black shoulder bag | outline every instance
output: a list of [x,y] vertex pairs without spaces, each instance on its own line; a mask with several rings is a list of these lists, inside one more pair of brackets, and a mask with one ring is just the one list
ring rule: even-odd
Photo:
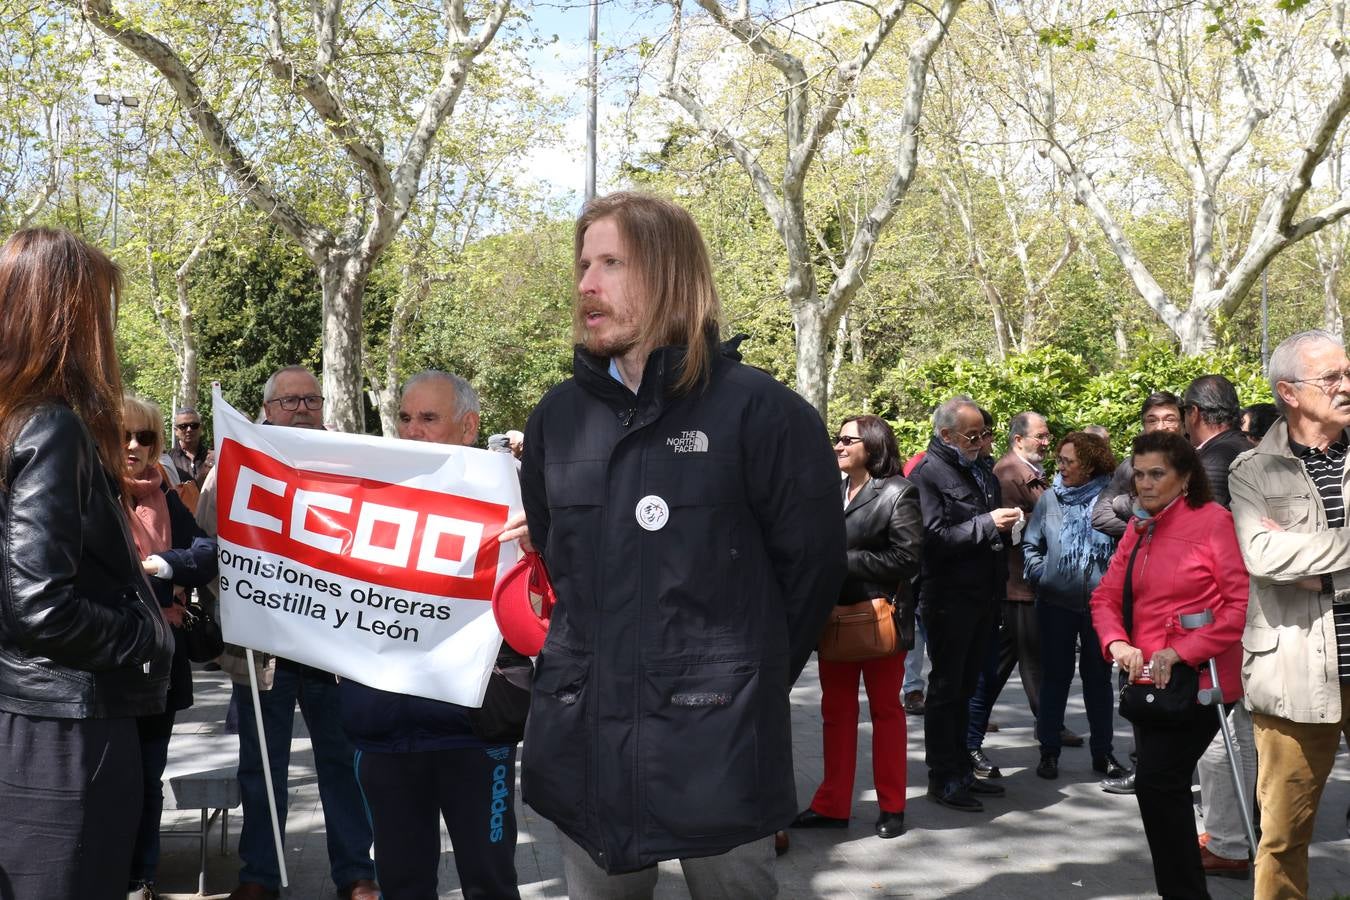
[[[1146,725],[1159,728],[1179,727],[1189,722],[1194,713],[1199,683],[1198,671],[1192,666],[1180,662],[1172,670],[1166,688],[1150,683],[1128,682],[1128,672],[1122,669],[1119,708],[1120,715],[1135,725]],[[1133,594],[1132,575],[1137,554],[1150,534],[1137,541],[1128,561],[1123,590],[1122,609],[1124,627],[1133,642]]]
[[522,740],[530,705],[533,665],[529,657],[520,654],[503,641],[487,687],[482,706],[469,709],[469,719],[475,736],[486,742],[512,744]]

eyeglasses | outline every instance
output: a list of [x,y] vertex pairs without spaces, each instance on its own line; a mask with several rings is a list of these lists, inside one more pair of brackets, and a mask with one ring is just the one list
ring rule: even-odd
[[1152,416],[1148,416],[1144,417],[1143,422],[1145,426],[1168,425],[1176,426],[1180,424],[1181,419],[1178,415],[1170,415]]
[[320,395],[313,395],[297,396],[289,395],[275,398],[266,402],[279,404],[282,409],[288,411],[294,411],[299,409],[302,403],[308,410],[318,410],[323,406],[324,398]]
[[131,444],[133,440],[142,447],[153,447],[157,438],[157,434],[154,430],[146,429],[148,430],[124,431],[124,439],[127,444]]
[[864,438],[858,437],[840,435],[836,437],[834,444],[837,445],[842,444],[847,447],[850,447],[863,442]]
[[1331,394],[1340,386],[1342,382],[1350,378],[1350,370],[1330,372],[1312,378],[1300,379],[1290,379],[1287,383],[1296,384],[1313,384],[1318,386],[1323,392]]
[[184,431],[193,431],[201,428],[201,422],[188,422],[184,423],[178,423],[174,425],[175,430]]

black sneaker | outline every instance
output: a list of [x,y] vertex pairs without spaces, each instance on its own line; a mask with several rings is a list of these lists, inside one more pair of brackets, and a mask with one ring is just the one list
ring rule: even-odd
[[928,796],[940,805],[956,810],[971,812],[982,812],[984,808],[982,803],[972,795],[960,781],[953,781],[945,784],[930,784]]
[[981,747],[968,750],[974,769],[974,773],[981,778],[1001,778],[1002,774],[998,766],[994,765],[984,753]]
[[1035,771],[1037,776],[1049,780],[1057,779],[1059,775],[1058,762],[1058,756],[1047,752],[1041,752],[1040,761]]

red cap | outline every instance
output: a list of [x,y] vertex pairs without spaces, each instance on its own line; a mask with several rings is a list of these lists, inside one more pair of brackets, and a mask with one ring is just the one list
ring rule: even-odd
[[542,557],[536,552],[528,552],[499,580],[493,592],[492,607],[497,624],[507,644],[520,653],[531,656],[538,655],[543,646],[556,597]]

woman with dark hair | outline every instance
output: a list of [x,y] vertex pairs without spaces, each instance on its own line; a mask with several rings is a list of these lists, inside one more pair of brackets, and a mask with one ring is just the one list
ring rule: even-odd
[[[163,450],[163,417],[156,403],[128,395],[123,400],[125,435],[125,482],[130,509],[129,520],[134,543],[164,617],[175,629],[182,626],[185,588],[203,587],[217,575],[216,543],[200,528],[175,491],[170,490],[158,461]],[[159,857],[159,836],[163,802],[162,781],[175,714],[193,705],[191,668],[182,644],[175,641],[166,711],[137,718],[142,760],[143,806],[134,849],[128,888],[129,900],[151,900],[157,896],[154,885]]]
[[1077,645],[1087,648],[1078,661],[1090,731],[1092,769],[1113,779],[1127,773],[1113,755],[1113,695],[1110,684],[1110,664],[1094,649],[1099,646],[1089,610],[1090,598],[1105,571],[1114,550],[1114,539],[1092,527],[1091,514],[1096,498],[1108,482],[1117,464],[1105,440],[1084,432],[1069,433],[1056,450],[1056,473],[1051,486],[1037,501],[1022,539],[1025,578],[1034,591],[1043,670],[1036,727],[1041,757],[1035,774],[1048,779],[1057,778],[1065,710],[1072,681]]
[[[922,526],[918,494],[912,483],[900,476],[900,459],[892,427],[875,415],[847,417],[841,426],[834,446],[840,470],[845,476],[840,485],[845,510],[848,573],[837,604],[847,605],[882,597],[907,596],[918,568]],[[905,653],[902,649],[897,655],[863,662],[818,661],[822,698],[824,778],[808,808],[796,817],[792,827],[847,827],[853,797],[859,710],[858,686],[860,675],[866,688],[873,727],[872,762],[879,809],[876,831],[881,838],[894,838],[903,833],[907,778],[907,743],[905,713],[900,702]]]
[[0,843],[0,882],[5,896],[49,900],[124,900],[142,798],[140,750],[136,718],[163,712],[172,650],[171,635],[133,551],[122,484],[124,449],[120,376],[113,334],[121,274],[105,255],[68,232],[33,228],[16,233],[0,249],[0,443],[0,684],[0,818],[6,832]]
[[1242,431],[1254,447],[1259,443],[1269,429],[1280,417],[1279,409],[1272,403],[1258,403],[1241,409],[1241,421]]
[[[1117,662],[1130,683],[1147,679],[1164,688],[1180,667],[1200,668],[1200,687],[1209,687],[1208,659],[1216,659],[1223,701],[1230,704],[1242,697],[1240,671],[1249,582],[1230,513],[1214,501],[1197,453],[1180,434],[1153,431],[1134,439],[1132,461],[1137,504],[1135,516],[1092,599],[1092,618],[1104,656]],[[1153,862],[1157,891],[1166,898],[1208,898],[1192,811],[1191,773],[1220,724],[1215,709],[1196,703],[1183,720],[1167,725],[1136,722],[1136,796]],[[1187,628],[1182,617],[1210,613],[1209,623]]]

